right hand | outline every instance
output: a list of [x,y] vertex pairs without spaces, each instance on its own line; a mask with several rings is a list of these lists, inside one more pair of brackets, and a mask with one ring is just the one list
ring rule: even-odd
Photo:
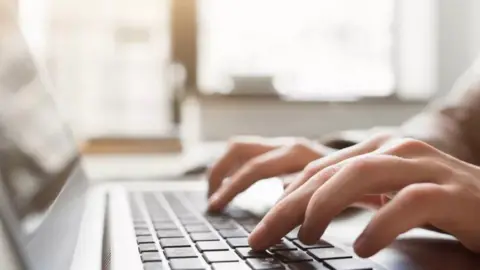
[[209,211],[221,211],[234,197],[245,190],[257,181],[263,179],[301,171],[309,163],[326,155],[332,151],[330,148],[320,145],[306,139],[292,138],[276,138],[272,139],[257,137],[237,137],[230,142],[226,152],[213,166],[209,173],[209,189],[208,194],[209,198]]

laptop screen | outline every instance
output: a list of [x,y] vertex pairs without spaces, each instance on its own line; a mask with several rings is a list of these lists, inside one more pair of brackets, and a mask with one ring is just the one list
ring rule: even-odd
[[[56,251],[57,257],[62,249],[71,251],[73,239],[67,239],[76,233],[71,232],[79,222],[79,218],[83,203],[81,198],[87,181],[83,175],[72,180],[72,173],[79,171],[79,156],[75,142],[56,109],[55,103],[49,92],[51,88],[47,72],[33,57],[18,25],[15,1],[0,1],[0,172],[3,186],[7,193],[18,222],[21,226],[22,240],[30,257],[41,257],[36,259],[39,265],[43,265],[44,269],[61,269],[49,266],[47,261],[43,264],[40,260],[54,260],[48,257],[48,249]],[[62,258],[62,262],[55,264],[58,266],[67,263],[68,259]],[[55,236],[47,235],[55,229]],[[61,195],[65,198],[58,202]]]

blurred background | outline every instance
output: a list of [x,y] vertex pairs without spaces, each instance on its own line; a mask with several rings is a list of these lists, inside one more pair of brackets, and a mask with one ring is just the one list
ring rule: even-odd
[[87,143],[87,151],[95,152],[124,150],[133,151],[175,151],[180,138],[187,142],[222,140],[237,134],[250,134],[270,136],[289,135],[315,138],[337,130],[370,127],[374,125],[394,126],[420,110],[429,100],[448,92],[457,77],[475,60],[480,43],[480,3],[474,0],[167,0],[17,0],[21,26],[36,57],[46,64],[55,86],[53,92],[64,114],[70,122],[79,141]]

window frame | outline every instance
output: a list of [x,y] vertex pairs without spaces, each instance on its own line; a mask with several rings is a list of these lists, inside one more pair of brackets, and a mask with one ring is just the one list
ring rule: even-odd
[[[437,5],[435,0],[427,0],[420,2],[413,0],[394,0],[394,7],[392,29],[393,40],[391,54],[392,67],[395,78],[395,86],[391,95],[375,97],[365,97],[365,99],[381,102],[395,100],[399,102],[407,102],[413,100],[425,101],[435,95],[438,87],[436,66],[437,62],[437,28],[436,23]],[[172,1],[172,26],[171,30],[172,42],[172,58],[176,64],[180,63],[184,68],[187,74],[184,81],[185,93],[199,96],[222,95],[234,98],[235,94],[214,94],[206,93],[200,89],[198,82],[198,57],[199,53],[198,42],[199,34],[197,21],[200,0],[186,0],[182,1]],[[420,27],[423,33],[429,32],[430,36],[426,35],[410,34],[418,32],[412,27]],[[419,62],[424,63],[420,72],[416,67]],[[334,100],[323,99],[319,102],[337,102]],[[418,96],[411,95],[415,91],[424,93]],[[415,44],[427,44],[428,46],[420,46],[416,48]],[[424,57],[422,61],[418,61],[419,57]],[[262,98],[269,95],[257,95]],[[414,17],[409,13],[414,11]],[[313,102],[317,99],[307,99]],[[410,92],[410,96],[403,94]],[[272,93],[272,97],[277,96]],[[413,68],[414,72],[410,72]]]

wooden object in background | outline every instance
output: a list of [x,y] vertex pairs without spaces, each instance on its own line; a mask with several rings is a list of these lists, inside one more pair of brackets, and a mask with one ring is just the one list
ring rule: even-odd
[[178,153],[182,151],[182,145],[179,136],[143,138],[113,137],[92,138],[86,141],[81,148],[83,154],[127,154],[150,153]]

